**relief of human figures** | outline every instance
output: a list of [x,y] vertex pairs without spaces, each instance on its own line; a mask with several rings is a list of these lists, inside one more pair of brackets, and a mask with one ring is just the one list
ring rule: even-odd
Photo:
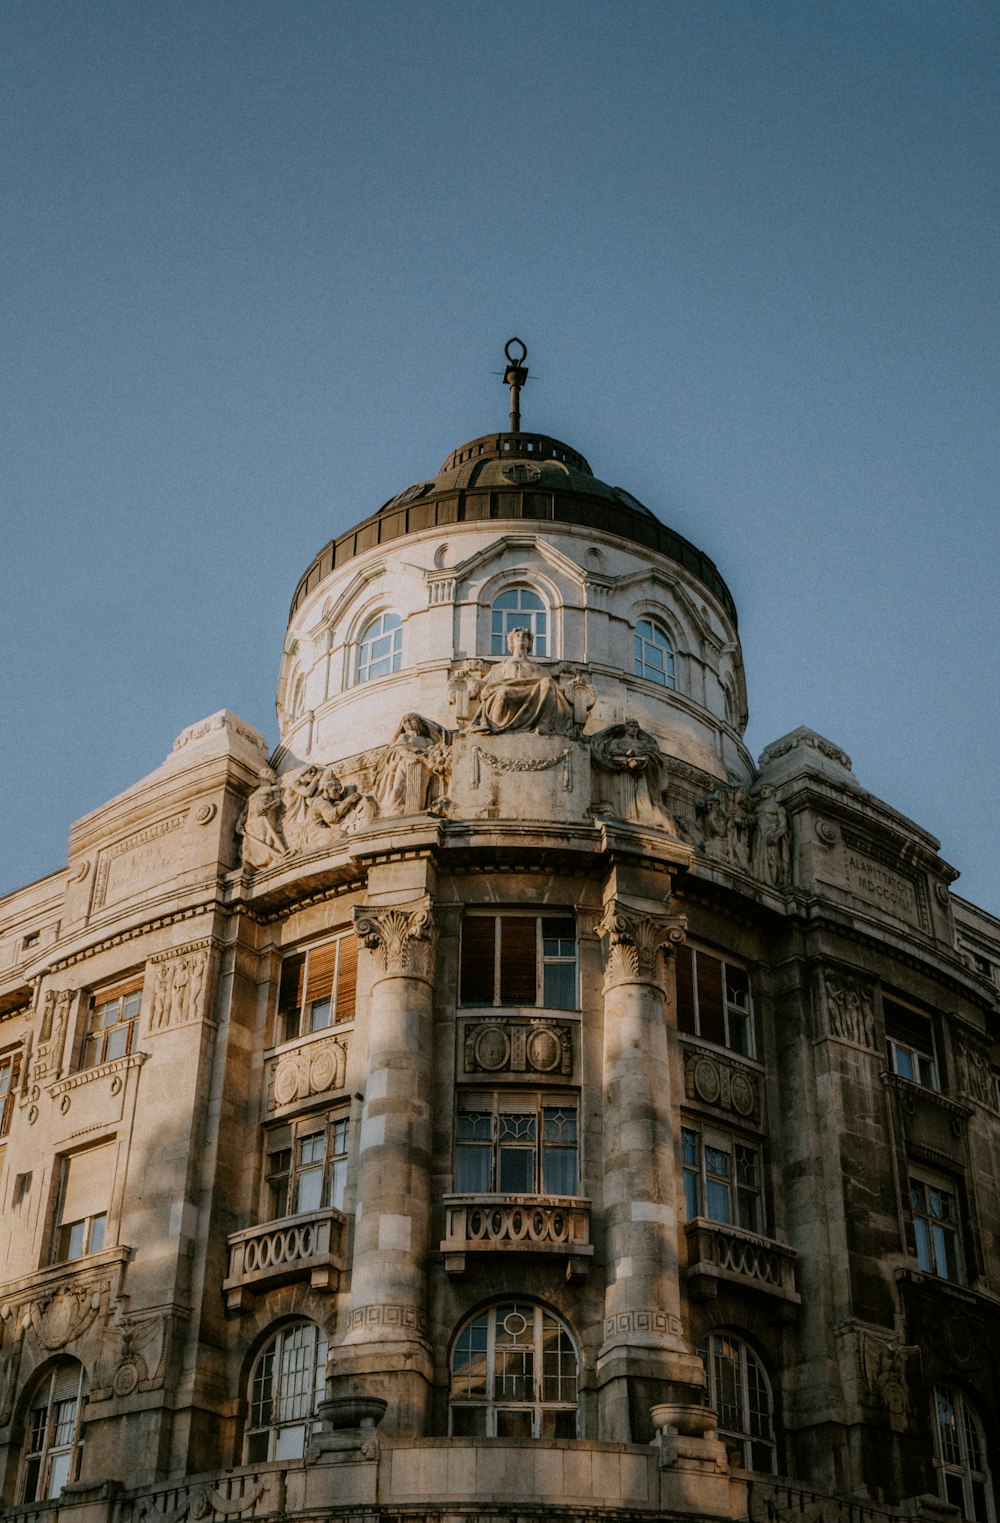
[[275,772],[268,766],[260,770],[258,785],[249,796],[243,812],[235,827],[237,837],[242,838],[241,853],[244,867],[253,869],[265,867],[289,854],[289,849],[281,830],[282,794]]
[[589,690],[571,699],[546,667],[531,658],[534,637],[529,629],[519,627],[511,630],[507,640],[510,655],[491,667],[478,693],[478,706],[468,727],[471,733],[501,734],[521,732],[577,737],[593,699],[587,704],[590,686],[579,681],[577,686]]
[[636,719],[628,718],[622,723],[607,727],[590,738],[591,756],[599,774],[605,774],[604,778],[598,777],[598,802],[610,805],[621,819],[637,820],[648,814],[652,823],[673,828],[674,823],[665,803],[666,781],[665,760],[655,737],[642,729]]
[[374,783],[374,793],[380,816],[398,816],[424,812],[441,796],[443,779],[448,775],[449,755],[446,733],[441,726],[414,713],[404,715],[377,767]]

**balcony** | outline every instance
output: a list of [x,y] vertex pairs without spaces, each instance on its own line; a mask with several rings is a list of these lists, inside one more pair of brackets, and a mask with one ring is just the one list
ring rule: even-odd
[[688,1258],[687,1279],[689,1294],[695,1299],[708,1299],[717,1295],[720,1281],[764,1292],[796,1307],[801,1299],[795,1288],[794,1267],[795,1249],[734,1226],[697,1218],[687,1224]]
[[467,1253],[506,1252],[565,1255],[568,1261],[567,1270],[571,1278],[586,1275],[594,1251],[589,1239],[590,1201],[586,1199],[525,1196],[445,1196],[447,1235],[440,1245],[446,1271],[451,1275],[465,1272]]
[[247,1297],[286,1282],[307,1278],[312,1286],[336,1290],[344,1265],[342,1254],[345,1222],[342,1212],[330,1208],[264,1223],[229,1236],[229,1273],[223,1285],[228,1310],[239,1310],[245,1305]]

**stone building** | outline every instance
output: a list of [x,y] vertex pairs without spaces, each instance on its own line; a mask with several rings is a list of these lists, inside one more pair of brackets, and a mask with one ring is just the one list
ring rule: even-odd
[[1000,922],[951,893],[954,876],[928,832],[864,790],[841,747],[802,727],[751,759],[743,742],[747,704],[735,605],[714,563],[566,445],[519,428],[523,354],[508,345],[512,430],[475,439],[316,556],[294,592],[279,679],[277,747],[225,710],[185,729],[158,770],[74,825],[65,869],[0,900],[0,1483],[11,1516],[98,1523],[241,1519],[704,1518],[866,1523],[916,1516],[996,1523],[1000,1457]]

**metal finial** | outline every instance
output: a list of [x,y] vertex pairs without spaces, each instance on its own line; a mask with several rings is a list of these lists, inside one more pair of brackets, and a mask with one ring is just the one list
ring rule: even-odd
[[[505,343],[504,351],[508,363],[503,378],[504,384],[510,385],[510,431],[516,433],[520,431],[520,410],[519,403],[520,391],[527,379],[529,369],[523,363],[527,355],[527,347],[518,337],[513,337]],[[516,350],[512,353],[512,346],[516,346],[520,352]]]

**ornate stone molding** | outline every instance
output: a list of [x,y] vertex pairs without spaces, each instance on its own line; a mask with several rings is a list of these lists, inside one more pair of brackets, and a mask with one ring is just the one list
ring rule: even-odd
[[678,1316],[655,1308],[647,1310],[639,1310],[617,1314],[604,1319],[604,1342],[609,1343],[613,1338],[637,1333],[683,1338],[683,1328],[681,1320]]
[[421,1337],[426,1335],[426,1317],[417,1307],[407,1304],[371,1304],[352,1309],[347,1320],[348,1331],[364,1328],[377,1328],[384,1327],[411,1331]]
[[354,911],[354,928],[360,942],[375,955],[386,975],[430,977],[437,931],[429,897],[408,905],[384,907],[357,906]]
[[958,1088],[961,1095],[991,1109],[997,1109],[997,1096],[990,1064],[988,1044],[966,1031],[957,1031],[956,1036],[956,1047]]
[[282,1054],[270,1064],[271,1091],[269,1109],[280,1109],[313,1095],[322,1094],[342,1088],[345,1082],[347,1054],[347,1041],[343,1038],[329,1038],[312,1042]]
[[694,1047],[684,1047],[684,1061],[685,1096],[688,1100],[703,1103],[729,1112],[746,1121],[760,1124],[762,1111],[760,1078],[751,1069],[716,1054]]
[[626,981],[658,982],[660,948],[668,950],[684,941],[686,930],[685,917],[651,914],[616,899],[608,902],[597,932],[605,944],[605,979],[608,984]]
[[462,1043],[464,1072],[468,1074],[509,1072],[545,1074],[567,1078],[573,1074],[573,1050],[572,1027],[541,1018],[522,1021],[483,1020],[464,1023]]

